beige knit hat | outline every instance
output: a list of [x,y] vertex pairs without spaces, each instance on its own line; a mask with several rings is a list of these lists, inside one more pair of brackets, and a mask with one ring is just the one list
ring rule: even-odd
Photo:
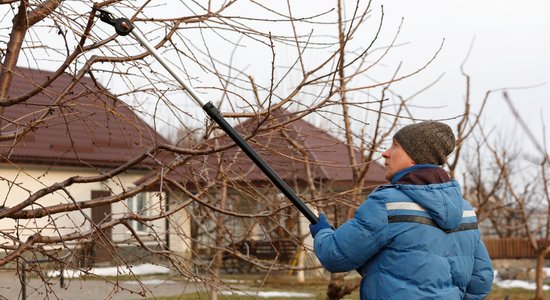
[[447,125],[443,123],[435,121],[426,121],[409,125],[402,128],[394,135],[394,139],[398,142],[408,155],[413,159],[416,164],[432,164],[441,165],[445,163],[448,155],[454,150],[455,144],[455,137],[451,128]]

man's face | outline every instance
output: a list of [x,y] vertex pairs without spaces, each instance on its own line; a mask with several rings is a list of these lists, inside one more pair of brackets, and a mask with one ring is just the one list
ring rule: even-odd
[[382,155],[385,159],[385,167],[386,169],[385,178],[390,181],[392,177],[398,172],[403,169],[414,165],[414,162],[397,141],[393,140],[390,148],[385,151]]

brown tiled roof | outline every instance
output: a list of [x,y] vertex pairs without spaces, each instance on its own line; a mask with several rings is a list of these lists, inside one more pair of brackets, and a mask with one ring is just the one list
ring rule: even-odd
[[[2,161],[8,160],[12,162],[55,165],[109,167],[117,166],[135,157],[156,143],[166,143],[166,141],[136,115],[128,105],[114,97],[88,77],[83,78],[62,100],[58,105],[51,106],[61,92],[74,78],[68,74],[63,74],[48,87],[33,97],[22,103],[5,107],[1,122],[4,133],[23,127],[45,111],[50,110],[47,119],[15,143],[11,141],[0,142],[0,153]],[[13,97],[24,94],[53,74],[49,72],[23,68],[18,68],[14,73],[8,96]],[[146,163],[136,167],[145,167]]]
[[[290,183],[306,179],[305,158],[310,162],[311,172],[316,181],[321,181],[333,185],[349,185],[352,180],[352,175],[347,147],[343,142],[304,120],[300,119],[287,123],[293,117],[287,113],[279,111],[272,113],[266,120],[252,119],[248,120],[241,125],[235,127],[237,131],[246,134],[258,129],[257,134],[248,142],[280,176],[284,180]],[[236,146],[222,153],[224,170],[231,177],[249,181],[268,181],[267,177]],[[171,174],[172,178],[183,182],[197,180],[197,176],[213,179],[217,164],[215,156],[210,155],[203,157],[198,157],[177,169]],[[371,162],[364,180],[365,185],[377,185],[386,182],[384,175],[384,167],[376,162]],[[231,142],[224,133],[218,140],[221,145]],[[294,140],[300,149],[292,145],[288,140]],[[211,139],[208,144],[213,145],[216,139]],[[285,124],[281,127],[277,127],[277,124]],[[263,130],[270,127],[274,127],[274,129]],[[359,153],[355,152],[357,158]]]

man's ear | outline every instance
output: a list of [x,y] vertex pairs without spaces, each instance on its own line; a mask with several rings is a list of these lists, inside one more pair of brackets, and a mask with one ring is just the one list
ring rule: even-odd
[[416,163],[409,154],[405,151],[407,158],[411,161],[409,162],[413,165],[417,164]]

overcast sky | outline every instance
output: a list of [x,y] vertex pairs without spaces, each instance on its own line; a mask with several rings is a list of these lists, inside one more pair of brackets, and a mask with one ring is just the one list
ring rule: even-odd
[[[523,1],[501,0],[457,0],[453,1],[433,0],[393,0],[389,1],[373,0],[371,7],[374,21],[380,14],[382,4],[384,8],[384,27],[380,39],[390,42],[403,17],[404,21],[398,41],[400,46],[392,51],[391,58],[395,63],[404,62],[404,68],[416,68],[431,58],[445,38],[443,50],[426,71],[393,87],[403,94],[412,93],[444,74],[440,81],[427,91],[416,97],[415,104],[437,107],[418,111],[417,116],[423,118],[447,118],[455,116],[461,112],[466,90],[464,77],[461,73],[461,65],[465,60],[471,46],[471,52],[464,66],[465,71],[471,78],[472,98],[478,106],[487,90],[507,89],[514,104],[542,144],[542,125],[550,123],[550,0],[527,0]],[[506,132],[511,131],[515,124],[500,92],[496,92],[490,99],[485,122]],[[298,15],[310,15],[336,7],[336,0],[316,1],[316,6],[311,6],[312,1],[298,0],[290,2]],[[181,14],[181,10],[173,8],[182,3],[166,1],[163,17],[171,13]],[[231,13],[243,13],[243,7],[255,7],[247,2],[240,2]],[[281,5],[283,11],[287,1],[269,3],[274,6]],[[356,1],[343,1],[351,8]],[[268,73],[269,65],[259,72]],[[7,18],[1,22],[11,22]]]
[[[401,51],[403,60],[413,59],[423,57],[435,48],[442,38],[446,38],[442,54],[427,72],[434,75],[446,73],[439,83],[418,99],[422,102],[434,104],[447,104],[446,108],[437,111],[441,116],[452,115],[456,103],[462,103],[465,95],[465,81],[460,72],[460,66],[467,56],[468,50],[472,45],[471,53],[463,69],[471,76],[473,99],[480,101],[486,91],[505,88],[509,89],[509,95],[516,107],[542,143],[542,126],[550,122],[550,1],[540,0],[513,1],[509,0],[489,0],[477,1],[473,0],[451,1],[425,0],[410,1],[404,0],[383,1],[387,24],[397,24],[400,18],[404,16],[404,22],[401,40],[410,42]],[[486,117],[487,121],[506,129],[511,123],[509,109],[500,93],[496,93],[490,100],[489,113]],[[405,84],[415,85],[414,79]]]
[[[432,87],[415,98],[414,104],[435,107],[431,109],[418,109],[414,115],[421,118],[450,118],[461,114],[466,93],[465,77],[461,74],[461,66],[464,62],[464,70],[471,79],[471,98],[476,109],[488,90],[497,91],[490,97],[484,121],[488,128],[493,128],[501,134],[511,134],[516,130],[515,137],[520,140],[526,136],[511,116],[510,110],[499,89],[506,89],[514,105],[533,131],[539,143],[543,142],[542,131],[543,124],[550,124],[550,1],[546,0],[456,0],[452,1],[434,0],[394,0],[388,1],[372,0],[372,22],[355,35],[359,40],[363,37],[367,44],[377,24],[383,5],[384,19],[378,47],[389,44],[403,18],[403,23],[398,40],[399,47],[392,49],[389,59],[393,60],[394,66],[385,58],[383,63],[393,72],[397,63],[403,62],[403,70],[414,70],[430,59],[444,40],[443,49],[434,62],[420,74],[392,86],[404,96],[414,93],[443,74],[442,78]],[[337,0],[317,1],[315,7],[311,6],[311,1],[290,1],[296,15],[314,15],[336,7]],[[348,12],[355,5],[355,1],[344,1]],[[282,12],[287,1],[269,3],[278,3]],[[518,141],[518,145],[528,145],[530,141]],[[238,6],[234,13],[243,12]]]
[[[373,0],[371,5],[373,22],[365,31],[371,30],[377,23],[383,7],[384,18],[379,45],[388,45],[403,20],[398,39],[398,48],[392,49],[390,57],[394,64],[403,62],[403,69],[414,70],[430,59],[444,41],[442,50],[434,62],[421,73],[392,86],[399,93],[405,96],[412,94],[444,75],[435,85],[415,98],[414,105],[433,107],[429,109],[416,109],[415,117],[430,119],[444,119],[454,117],[463,112],[463,105],[466,94],[466,80],[461,71],[461,65],[471,81],[471,99],[475,108],[479,107],[487,91],[495,91],[489,99],[484,119],[487,129],[494,129],[495,137],[510,135],[517,141],[517,145],[531,147],[534,143],[525,138],[525,132],[518,127],[502,95],[502,90],[506,90],[512,102],[537,139],[537,143],[543,144],[543,126],[550,123],[550,1],[546,0],[457,0],[453,1],[433,0],[393,0],[389,1]],[[291,1],[296,8],[315,13],[337,5],[335,0],[317,2],[316,6],[312,8],[309,1]],[[355,1],[344,1],[348,12],[355,5]],[[363,30],[355,36],[369,36]],[[386,58],[383,63],[393,70]]]

